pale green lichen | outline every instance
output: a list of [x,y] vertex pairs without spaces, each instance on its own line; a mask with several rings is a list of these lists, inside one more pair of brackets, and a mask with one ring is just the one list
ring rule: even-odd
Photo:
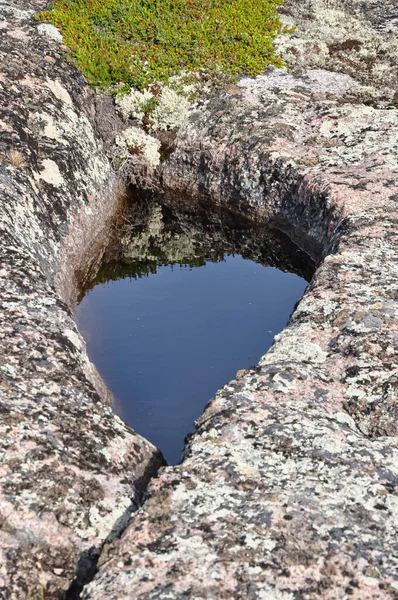
[[150,115],[150,128],[154,130],[168,130],[178,128],[186,122],[190,107],[190,103],[187,97],[178,93],[170,87],[166,86],[163,89],[156,107]]
[[152,100],[154,97],[153,93],[148,89],[141,91],[132,89],[129,93],[116,95],[115,102],[117,111],[119,112],[124,119],[132,118],[141,121],[145,115],[148,102]]
[[[191,81],[187,82],[187,74],[171,78],[168,85],[159,84],[149,87],[142,91],[132,89],[127,93],[120,92],[116,95],[115,103],[118,113],[125,119],[133,119],[138,121],[140,125],[144,125],[151,131],[178,129],[186,120],[193,100],[197,93],[199,83],[191,82],[194,75],[190,75]],[[201,90],[202,94],[206,91],[207,87],[203,85]]]
[[143,131],[135,127],[131,127],[115,138],[116,144],[122,151],[120,155],[120,159],[131,160],[136,156],[139,156],[143,157],[151,168],[156,168],[160,161],[160,142],[155,138],[147,134]]

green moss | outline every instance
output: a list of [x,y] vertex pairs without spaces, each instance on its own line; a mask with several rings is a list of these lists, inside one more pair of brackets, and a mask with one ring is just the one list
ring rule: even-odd
[[141,89],[155,81],[166,81],[169,77],[182,71],[211,73],[222,70],[228,77],[242,72],[252,75],[259,74],[269,63],[279,67],[283,63],[276,55],[272,42],[283,29],[276,9],[284,0],[168,0],[55,0],[51,10],[42,13],[36,18],[49,21],[62,31],[65,44],[70,47],[74,60],[92,85],[106,87],[119,82]]

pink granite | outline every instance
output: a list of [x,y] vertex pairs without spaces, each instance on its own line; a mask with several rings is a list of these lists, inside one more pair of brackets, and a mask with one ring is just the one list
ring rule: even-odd
[[[244,79],[198,104],[185,127],[178,134],[173,153],[162,167],[161,181],[165,194],[209,199],[255,219],[266,217],[289,236],[317,262],[316,273],[287,325],[257,367],[240,374],[217,393],[200,418],[179,466],[166,468],[151,485],[148,500],[135,515],[125,533],[101,555],[99,573],[83,592],[83,599],[231,599],[292,600],[393,599],[398,597],[398,404],[398,304],[397,287],[398,115],[396,97],[396,28],[386,26],[398,15],[393,3],[313,0],[309,2],[289,0],[280,11],[300,26],[294,35],[278,42],[281,52],[293,61],[290,69],[269,71],[255,79]],[[367,55],[374,52],[374,69],[363,69]],[[361,45],[346,42],[360,35]]]

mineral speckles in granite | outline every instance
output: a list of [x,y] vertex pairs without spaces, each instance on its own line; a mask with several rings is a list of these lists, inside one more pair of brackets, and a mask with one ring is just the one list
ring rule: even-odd
[[[164,192],[207,197],[250,218],[268,217],[317,260],[317,272],[287,326],[263,360],[219,391],[198,420],[196,433],[189,439],[181,465],[166,469],[151,483],[149,498],[129,522],[130,513],[161,461],[153,447],[130,431],[97,396],[107,392],[86,355],[84,344],[66,306],[73,296],[73,270],[95,259],[93,249],[104,241],[117,201],[113,178],[94,124],[93,95],[75,69],[63,58],[60,36],[33,21],[33,14],[45,6],[22,1],[2,6],[0,46],[7,55],[0,73],[1,116],[1,327],[2,345],[1,380],[0,597],[64,597],[78,569],[78,580],[68,595],[77,597],[79,586],[92,577],[100,550],[99,573],[82,593],[89,600],[206,598],[278,600],[396,599],[398,595],[397,303],[396,212],[398,169],[396,90],[396,8],[393,3],[290,0],[280,9],[300,25],[293,37],[280,38],[281,51],[295,62],[295,68],[268,72],[255,80],[246,79],[199,103],[175,141],[172,154],[159,168]],[[21,152],[20,166],[10,161],[10,149]]]
[[[152,484],[150,497],[119,542],[107,549],[100,575],[87,587],[84,598],[284,598],[368,599],[397,598],[398,451],[397,438],[366,431],[366,419],[372,418],[371,393],[382,402],[386,381],[394,375],[394,330],[392,290],[386,271],[385,247],[380,250],[378,240],[368,239],[366,221],[355,232],[356,245],[365,236],[359,248],[349,250],[341,237],[340,248],[325,260],[287,329],[279,336],[272,350],[262,359],[261,364],[221,390],[198,421],[198,428],[189,445],[182,465],[168,469]],[[355,397],[369,397],[365,418],[352,408],[348,412],[345,405],[352,392],[344,380],[357,377]],[[365,277],[345,277],[357,267],[357,260],[368,252],[373,256]],[[389,415],[385,405],[378,413],[394,426],[397,415]],[[349,332],[349,314],[359,322],[358,332]],[[366,373],[375,373],[375,388],[368,385]]]
[[64,57],[59,38],[34,20],[34,13],[45,7],[43,2],[26,5],[22,2],[1,4],[0,138],[0,224],[1,238],[0,261],[0,332],[1,346],[0,381],[0,597],[5,599],[64,598],[73,581],[72,597],[92,574],[102,545],[120,533],[139,502],[148,479],[155,474],[162,460],[155,448],[126,427],[104,401],[109,394],[94,367],[87,358],[85,346],[67,306],[73,297],[73,271],[84,264],[83,256],[93,254],[94,236],[106,239],[109,222],[118,203],[113,176],[94,125],[93,95],[80,75]]
[[[391,2],[384,12],[373,2],[287,2],[281,9],[306,21],[293,37],[281,41],[282,47],[289,46],[301,69],[271,70],[255,80],[246,79],[200,103],[176,138],[174,153],[160,166],[164,192],[209,196],[214,202],[255,217],[266,215],[318,261],[318,270],[288,324],[256,368],[249,369],[223,388],[207,406],[187,444],[181,465],[165,469],[151,485],[148,500],[134,516],[121,539],[108,546],[101,556],[99,572],[83,593],[84,600],[209,598],[276,600],[385,600],[398,599],[398,363],[397,228],[396,205],[398,197],[398,119],[393,90],[382,86],[395,82],[391,54],[396,43],[396,31],[386,34],[383,17],[395,11]],[[360,23],[365,52],[379,38],[374,67],[364,72],[354,66],[367,56],[355,53],[355,44],[345,43],[355,34],[351,24]],[[351,65],[345,54],[349,51],[357,58]],[[317,55],[315,44],[326,49]]]
[[348,74],[354,77],[363,84],[378,87],[380,96],[396,91],[398,76],[396,65],[398,50],[398,9],[395,0],[379,2],[375,0],[302,0],[295,2],[289,0],[280,9],[282,20],[288,25],[298,25],[292,36],[281,36],[276,42],[278,49],[282,56],[296,71],[310,67],[321,68]]

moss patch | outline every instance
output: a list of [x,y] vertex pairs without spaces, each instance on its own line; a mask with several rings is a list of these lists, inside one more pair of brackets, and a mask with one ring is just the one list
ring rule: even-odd
[[182,71],[211,73],[222,70],[228,77],[242,72],[252,75],[259,74],[269,64],[281,67],[282,61],[276,55],[272,42],[283,28],[276,9],[284,0],[168,0],[55,0],[52,9],[37,15],[39,19],[49,21],[61,30],[66,45],[70,47],[74,60],[91,85],[105,87],[121,82],[140,90],[155,81],[166,81],[169,77]]

